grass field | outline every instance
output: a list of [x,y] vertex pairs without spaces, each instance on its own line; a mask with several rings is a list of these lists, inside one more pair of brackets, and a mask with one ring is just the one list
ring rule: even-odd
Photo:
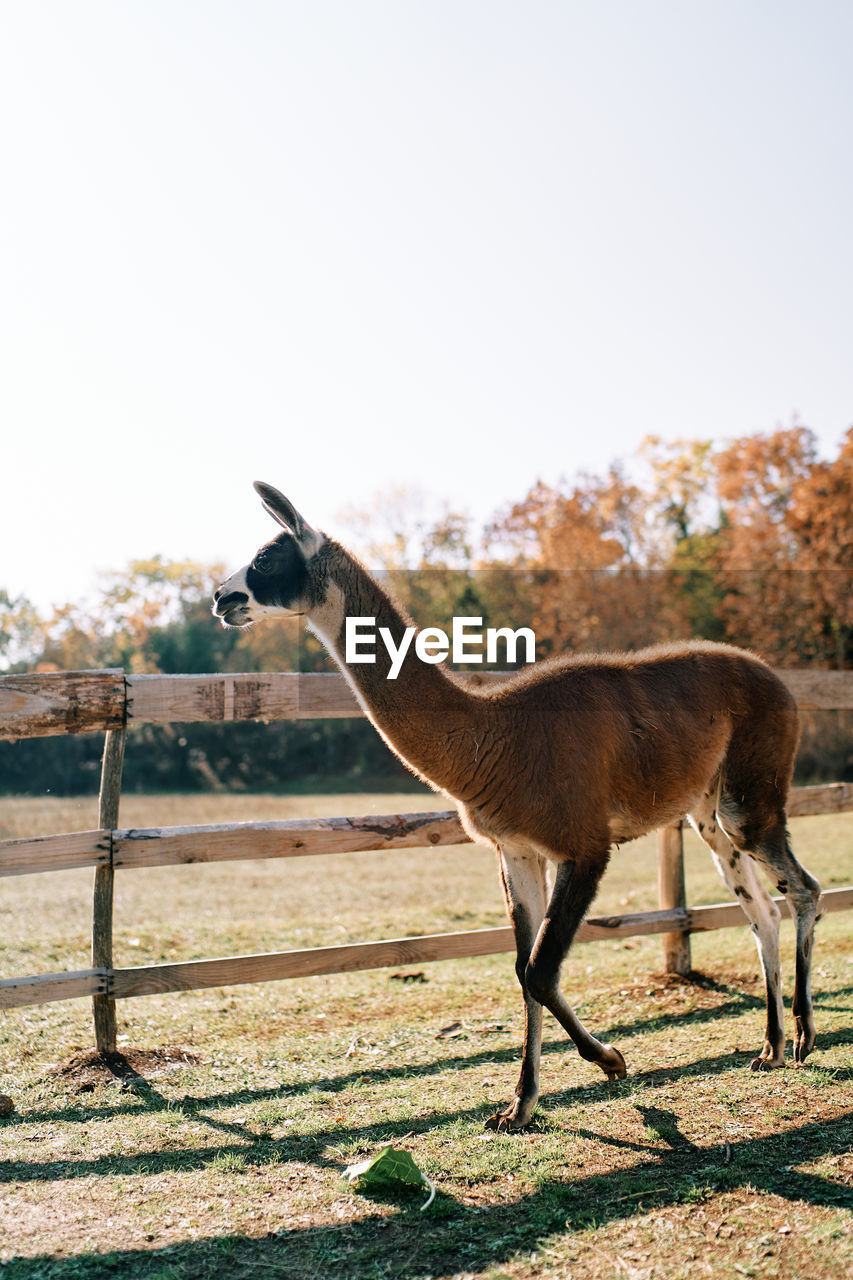
[[[16,1108],[0,1125],[0,1270],[4,1276],[65,1280],[89,1276],[346,1278],[535,1277],[839,1276],[853,1261],[853,914],[839,912],[819,924],[814,983],[820,1042],[808,1066],[764,1075],[747,1070],[763,1028],[763,996],[754,946],[746,928],[693,936],[693,962],[703,978],[688,983],[662,977],[659,939],[632,939],[579,946],[565,965],[563,985],[592,1029],[624,1052],[629,1077],[612,1085],[578,1056],[553,1019],[546,1020],[541,1104],[531,1128],[519,1136],[484,1132],[483,1122],[513,1091],[519,1054],[521,1007],[511,955],[419,966],[407,975],[382,971],[128,1000],[119,1004],[120,1047],[147,1079],[132,1086],[83,1060],[92,1043],[89,1002],[72,1001],[11,1012],[0,1023],[0,1087]],[[472,846],[118,872],[116,898],[116,962],[122,966],[504,924],[493,855]],[[89,966],[90,871],[0,881],[4,976]],[[443,808],[442,801],[418,796],[232,797],[123,797],[122,826],[164,825]],[[853,815],[795,820],[794,848],[827,888],[853,882]],[[438,1189],[433,1205],[421,1214],[424,1191],[360,1194],[342,1178],[343,1168],[390,1142],[409,1151]],[[646,839],[615,854],[594,913],[655,907],[655,841]],[[95,827],[96,804],[47,799],[0,800],[0,838]],[[688,841],[688,898],[694,905],[727,898],[707,855]],[[782,928],[786,1002],[793,983],[792,927]]]

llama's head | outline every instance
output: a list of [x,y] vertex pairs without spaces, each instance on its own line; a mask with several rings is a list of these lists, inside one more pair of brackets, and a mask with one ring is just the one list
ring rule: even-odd
[[297,615],[307,613],[318,604],[317,586],[309,564],[325,541],[324,536],[311,528],[285,496],[273,487],[256,481],[254,487],[261,497],[264,507],[284,531],[260,548],[250,563],[231,575],[214,593],[213,613],[228,627],[246,627],[261,617],[273,614]]

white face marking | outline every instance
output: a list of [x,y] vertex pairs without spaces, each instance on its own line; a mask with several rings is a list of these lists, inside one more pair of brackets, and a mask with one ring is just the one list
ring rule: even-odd
[[248,625],[253,619],[250,610],[251,597],[246,582],[247,565],[229,577],[215,592],[212,610],[214,616],[220,618],[224,626],[242,627]]
[[249,593],[246,580],[246,575],[248,566],[244,566],[233,574],[219,587],[219,591],[224,596],[234,592],[241,592],[248,595]]

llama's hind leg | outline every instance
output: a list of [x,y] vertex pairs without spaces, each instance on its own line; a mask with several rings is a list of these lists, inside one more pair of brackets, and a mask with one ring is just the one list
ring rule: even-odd
[[788,833],[783,822],[752,851],[753,857],[764,869],[779,893],[785,896],[795,922],[796,936],[796,959],[793,1010],[795,1025],[794,1054],[796,1063],[802,1063],[814,1047],[816,1035],[811,989],[811,961],[815,925],[819,917],[820,884],[798,861],[791,850]]
[[524,1031],[521,1070],[512,1101],[504,1110],[496,1113],[486,1123],[486,1127],[501,1130],[522,1128],[529,1122],[539,1095],[539,1078],[543,1011],[542,1006],[530,993],[524,978],[532,948],[544,917],[547,894],[545,866],[540,856],[529,849],[501,846],[500,870],[507,910],[514,932],[516,947],[516,970],[524,1001]]
[[751,858],[734,847],[717,822],[712,797],[707,797],[705,803],[696,807],[689,817],[692,825],[711,852],[722,879],[737,898],[748,919],[755,940],[764,977],[766,1000],[766,1025],[764,1045],[751,1064],[752,1070],[768,1070],[785,1065],[785,1050],[784,1017],[780,976],[779,926],[780,911],[759,879]]

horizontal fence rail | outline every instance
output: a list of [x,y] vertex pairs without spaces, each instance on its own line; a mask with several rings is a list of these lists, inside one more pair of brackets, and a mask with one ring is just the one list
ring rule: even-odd
[[[0,841],[0,877],[91,867],[95,869],[92,969],[0,979],[0,1008],[9,1009],[80,997],[93,998],[97,1048],[115,1049],[115,1001],[144,995],[313,976],[500,953],[514,949],[512,929],[505,927],[353,943],[311,949],[122,968],[112,964],[113,878],[116,870],[237,860],[311,856],[452,845],[469,842],[455,811],[122,830],[117,824],[125,730],[131,724],[358,717],[364,714],[343,677],[332,674],[269,673],[221,675],[129,676],[119,669],[102,671],[41,673],[0,677],[0,740],[99,731],[106,732],[98,830]],[[690,968],[689,938],[692,933],[746,924],[739,902],[690,907],[684,899],[682,832],[678,827],[658,831],[660,910],[589,918],[578,929],[578,942],[661,934],[667,968],[684,973]],[[780,670],[801,708],[853,709],[853,672]],[[853,811],[853,783],[793,788],[788,809],[790,817]],[[853,886],[825,891],[821,902],[824,912],[853,909]]]
[[[118,868],[148,867],[234,860],[245,860],[377,851],[385,849],[451,845],[471,842],[454,810],[377,816],[304,819],[190,826],[86,831],[40,837],[0,841],[0,877],[108,865]],[[839,783],[791,789],[788,815],[793,817],[853,811],[853,784]]]
[[[124,968],[97,969],[0,980],[0,1008],[13,1008],[97,994],[120,998],[342,973],[503,953],[514,950],[514,934],[509,926],[332,946],[327,947]],[[587,942],[679,932],[695,933],[745,925],[745,917],[739,904],[733,902],[585,919],[577,931],[576,942]],[[853,886],[825,891],[821,900],[821,911],[829,913],[853,908]],[[776,904],[784,904],[783,897],[775,897]]]
[[[126,675],[120,670],[38,673],[0,677],[0,740],[108,730],[136,723],[187,723],[359,717],[364,714],[344,677],[333,673],[259,673],[216,675]],[[778,669],[778,673],[803,709],[853,709],[853,671]],[[507,678],[500,673],[483,673],[478,680]]]

